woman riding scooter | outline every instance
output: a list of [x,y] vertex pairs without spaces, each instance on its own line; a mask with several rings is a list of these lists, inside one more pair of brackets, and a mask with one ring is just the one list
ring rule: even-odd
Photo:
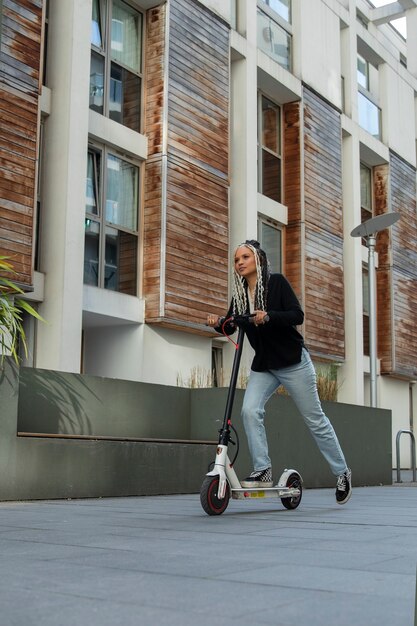
[[[241,484],[244,488],[264,488],[273,486],[271,463],[264,424],[265,406],[267,401],[281,384],[286,388],[296,405],[332,472],[337,477],[336,500],[338,504],[345,504],[351,496],[351,471],[347,466],[346,461],[333,427],[323,411],[318,395],[315,370],[301,334],[295,328],[304,322],[304,314],[289,281],[281,274],[270,274],[267,257],[257,241],[248,240],[238,246],[234,255],[234,278],[232,302],[227,317],[253,312],[253,320],[244,323],[245,333],[255,353],[242,407],[242,416],[254,470]],[[222,331],[221,318],[214,315],[208,315],[207,324],[219,332],[233,333],[237,327],[231,323],[226,323]]]

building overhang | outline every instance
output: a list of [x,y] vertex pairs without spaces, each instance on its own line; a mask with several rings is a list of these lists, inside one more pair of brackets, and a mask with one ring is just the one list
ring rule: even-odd
[[406,11],[410,9],[417,8],[417,0],[398,0],[398,1],[370,10],[370,20],[374,25],[378,26],[403,17],[406,15]]

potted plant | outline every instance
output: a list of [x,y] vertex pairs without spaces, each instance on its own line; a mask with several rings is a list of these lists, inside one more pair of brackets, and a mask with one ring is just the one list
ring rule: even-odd
[[0,363],[6,355],[12,356],[17,364],[19,361],[19,346],[21,345],[27,356],[27,348],[26,337],[23,325],[23,313],[26,312],[39,320],[45,321],[29,303],[20,297],[24,292],[12,279],[16,273],[12,265],[9,261],[9,257],[0,255]]

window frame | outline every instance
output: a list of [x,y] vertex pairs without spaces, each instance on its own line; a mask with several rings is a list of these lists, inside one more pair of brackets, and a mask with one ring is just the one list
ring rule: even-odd
[[[103,59],[104,66],[103,77],[103,113],[98,113],[111,120],[110,113],[111,71],[113,63],[123,71],[129,72],[140,80],[139,110],[139,128],[133,132],[143,133],[143,110],[144,88],[144,45],[145,23],[145,12],[138,7],[134,2],[127,0],[119,0],[137,13],[141,15],[140,49],[140,71],[136,71],[117,60],[112,59],[111,52],[111,34],[113,7],[115,0],[97,0],[100,8],[100,15],[102,34],[102,48],[92,43],[90,35],[90,64],[93,53],[99,56]],[[112,120],[128,128],[131,128],[124,123]]]
[[[258,192],[276,202],[282,203],[283,195],[283,156],[282,158],[283,139],[282,106],[277,103],[260,90],[258,91],[257,106],[257,123],[258,127],[257,146],[257,173],[258,181],[257,188]],[[278,132],[279,150],[278,154],[263,145],[263,132],[264,128],[263,107],[263,100],[264,98],[278,109],[278,121],[279,127]],[[263,152],[264,150],[273,156],[278,159],[280,174],[278,196],[279,194],[279,200],[275,200],[264,193],[263,159]]]
[[[123,291],[106,288],[105,283],[106,255],[106,241],[107,229],[113,229],[127,234],[136,238],[136,257],[135,261],[136,275],[134,295],[139,296],[139,257],[141,225],[141,186],[143,182],[143,163],[136,160],[108,146],[89,141],[87,152],[87,161],[90,154],[99,155],[100,162],[98,167],[95,159],[93,165],[97,188],[96,193],[97,213],[87,211],[87,203],[85,203],[84,219],[99,223],[99,231],[98,270],[97,285],[90,285],[102,289],[106,289],[120,293],[124,293]],[[108,156],[112,156],[122,161],[130,164],[137,169],[137,201],[136,230],[117,223],[109,222],[106,218],[107,184],[108,180],[107,169]],[[85,286],[91,284],[84,281]],[[84,251],[84,263],[85,261],[85,249]],[[87,170],[86,175],[86,186],[87,182]]]
[[[257,43],[257,47],[266,54],[287,71],[292,72],[293,56],[293,30],[291,21],[286,21],[284,18],[267,4],[266,0],[257,0],[257,22],[259,14],[262,14],[286,34],[288,39],[288,61],[287,66],[280,63],[276,56],[259,46],[259,40]],[[290,4],[290,20],[292,19],[292,1]]]
[[[373,217],[374,211],[374,204],[373,181],[373,169],[365,163],[361,161],[360,164],[360,186],[361,194],[360,192],[361,204],[361,211],[366,211],[369,215],[370,218]],[[366,170],[369,174],[370,200],[370,206],[365,206],[364,199],[362,193],[362,171]],[[362,216],[361,217],[361,221],[363,221]]]
[[[370,93],[370,80],[369,65],[369,61],[364,57],[361,54],[357,53],[357,80],[358,86],[362,87],[367,93]],[[366,69],[366,73],[362,73],[358,68],[359,62],[363,62]],[[362,85],[359,79],[359,76],[363,76],[365,79],[366,85]]]
[[269,1],[271,0],[258,0],[257,5],[260,10],[266,14],[274,21],[284,28],[288,33],[292,35],[292,0],[289,0],[289,20],[287,20],[278,12],[270,6]]
[[262,214],[258,214],[257,219],[257,232],[258,240],[260,244],[262,249],[264,249],[268,257],[268,250],[265,248],[262,235],[262,224],[266,225],[279,233],[279,269],[271,269],[272,273],[282,273],[284,264],[284,256],[283,252],[284,248],[284,239],[285,229],[284,225],[277,221],[267,216]]

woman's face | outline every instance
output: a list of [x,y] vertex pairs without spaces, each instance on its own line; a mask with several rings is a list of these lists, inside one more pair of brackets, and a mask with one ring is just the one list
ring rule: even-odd
[[256,276],[257,272],[256,267],[255,257],[253,251],[249,248],[245,246],[241,246],[236,249],[234,260],[234,265],[236,272],[247,280],[251,277]]

